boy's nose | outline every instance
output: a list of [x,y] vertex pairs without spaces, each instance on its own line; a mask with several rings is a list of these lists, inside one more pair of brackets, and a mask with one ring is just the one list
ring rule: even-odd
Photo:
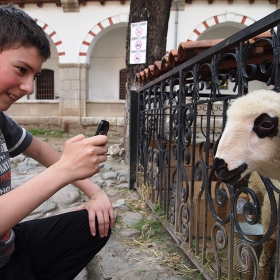
[[34,80],[33,78],[31,79],[32,78],[28,79],[30,78],[27,79],[23,82],[21,83],[19,87],[21,91],[22,90],[23,91],[28,95],[32,94],[34,91]]

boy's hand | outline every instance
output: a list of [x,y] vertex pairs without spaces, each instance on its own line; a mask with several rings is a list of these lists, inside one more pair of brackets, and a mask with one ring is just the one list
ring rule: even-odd
[[77,210],[87,209],[89,217],[89,224],[91,233],[94,237],[96,234],[96,229],[95,225],[96,219],[97,217],[98,222],[98,226],[100,238],[108,235],[109,228],[113,229],[115,219],[112,205],[108,197],[102,189],[100,189],[92,195],[88,201],[79,206],[72,210],[75,211],[79,211]]
[[87,138],[83,135],[78,135],[66,141],[63,148],[63,152],[61,157],[57,163],[55,163],[58,168],[58,171],[61,171],[61,176],[67,176],[70,183],[71,182],[82,179],[88,178],[96,173],[100,171],[99,164],[105,162],[107,158],[106,154],[108,150],[107,143],[107,137],[102,135]]

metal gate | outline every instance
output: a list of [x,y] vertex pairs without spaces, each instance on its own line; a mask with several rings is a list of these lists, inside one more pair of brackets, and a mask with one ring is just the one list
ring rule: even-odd
[[[137,91],[131,93],[131,110],[130,129],[130,185],[139,191],[153,210],[158,209],[165,215],[158,215],[167,230],[181,248],[203,274],[206,279],[259,279],[259,253],[261,246],[273,233],[277,220],[277,209],[270,181],[263,178],[270,195],[272,213],[270,227],[267,233],[262,236],[255,234],[258,221],[248,222],[253,208],[256,216],[260,210],[257,202],[249,202],[246,179],[233,185],[223,183],[217,179],[212,165],[214,146],[225,125],[227,109],[231,100],[248,93],[248,83],[257,80],[265,83],[265,87],[280,91],[279,67],[280,57],[280,9],[200,54],[151,82],[143,86]],[[277,238],[273,277],[268,279],[280,279],[279,268],[279,243]],[[224,95],[221,88],[226,82],[234,84],[233,93]],[[269,30],[270,36],[262,38],[262,33]],[[252,233],[245,231],[248,224]]]

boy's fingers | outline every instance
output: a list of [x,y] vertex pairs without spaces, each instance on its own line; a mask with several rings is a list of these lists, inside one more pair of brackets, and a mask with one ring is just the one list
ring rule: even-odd
[[89,224],[90,230],[92,235],[95,236],[96,234],[95,219],[95,213],[91,213],[90,211],[89,216]]
[[100,237],[102,238],[104,237],[106,233],[105,232],[105,224],[106,224],[104,220],[104,217],[100,216],[99,215],[98,222],[98,228]]
[[85,137],[83,134],[78,134],[80,135],[77,135],[73,137],[70,139],[68,140],[71,140],[72,143],[74,143],[82,140],[86,138]]
[[103,215],[103,213],[99,213],[101,214],[97,217],[98,219],[98,225],[99,233],[100,237],[103,237],[108,235],[110,221],[109,223],[109,216],[107,211],[105,211]]
[[110,218],[110,227],[112,230],[114,225],[115,219],[115,215],[113,209],[112,209],[109,214]]
[[91,140],[93,145],[100,146],[98,145],[103,145],[107,144],[108,140],[107,136],[103,135],[96,135],[98,136],[94,136],[89,138],[87,138]]
[[103,146],[107,144],[108,140],[107,136],[101,135],[90,137],[86,138],[83,134],[79,134],[67,140],[66,142],[74,143],[78,142],[82,140],[87,141],[93,145],[98,146]]

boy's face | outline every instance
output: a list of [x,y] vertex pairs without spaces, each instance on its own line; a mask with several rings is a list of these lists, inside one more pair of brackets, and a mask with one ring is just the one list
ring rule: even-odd
[[35,47],[20,47],[16,49],[9,49],[5,50],[0,53],[0,111],[4,111],[8,109],[13,103],[23,97],[23,96],[32,94],[34,90],[34,78],[40,74],[41,69],[44,59],[39,53],[38,49]]

